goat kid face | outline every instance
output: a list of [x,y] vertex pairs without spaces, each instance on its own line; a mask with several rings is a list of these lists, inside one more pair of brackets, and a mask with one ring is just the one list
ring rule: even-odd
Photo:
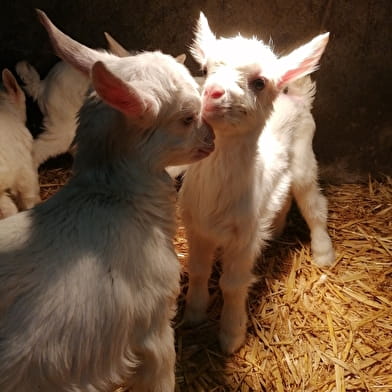
[[[145,52],[134,56],[107,62],[106,69],[97,72],[97,67],[102,68],[101,63],[93,64],[93,84],[97,93],[107,103],[122,112],[131,124],[130,128],[140,127],[142,136],[140,146],[144,155],[143,159],[158,168],[168,166],[192,163],[207,156],[214,148],[214,135],[211,127],[201,119],[201,100],[198,86],[186,68],[177,59],[159,52]],[[141,101],[142,108],[134,107],[136,94]],[[130,87],[134,88],[135,96],[126,97]],[[109,68],[113,79],[115,74],[118,80],[108,81],[108,75]],[[124,84],[123,88],[119,88],[120,84]]]
[[177,61],[173,57],[157,52],[146,52],[133,56],[119,56],[93,50],[77,42],[57,29],[42,11],[38,11],[39,19],[48,32],[53,46],[60,57],[80,71],[89,76],[96,93],[106,104],[115,109],[123,115],[126,123],[131,125],[127,131],[140,133],[138,140],[142,137],[149,146],[144,150],[151,155],[151,160],[162,168],[169,165],[179,165],[194,162],[207,156],[214,148],[212,128],[201,121],[201,101],[197,84],[182,63],[183,57]]
[[[264,74],[259,64],[249,64],[237,62],[235,65],[223,58],[210,58],[205,65],[206,79],[202,93],[202,114],[204,119],[217,129],[224,127],[226,132],[230,130],[237,132],[243,132],[256,126],[263,123],[268,116],[272,108],[272,103],[278,92],[274,85]],[[230,40],[230,45],[236,44],[236,40]]]
[[[163,166],[181,165],[195,162],[209,155],[214,149],[214,134],[212,128],[207,123],[202,120],[201,113],[201,103],[200,94],[195,86],[189,85],[187,88],[177,92],[177,98],[168,110],[163,110],[163,114],[158,122],[158,126],[154,130],[150,140],[158,149],[163,151],[160,155],[165,159],[159,164]],[[169,154],[162,153],[165,149]]]
[[224,128],[225,132],[231,131],[240,132],[262,126],[272,110],[274,98],[279,94],[292,82],[314,71],[328,41],[329,33],[321,34],[308,43],[295,50],[286,56],[279,58],[272,52],[271,48],[255,38],[247,39],[239,35],[232,38],[223,38],[217,39],[211,30],[205,15],[201,13],[196,29],[195,39],[191,49],[192,56],[199,62],[206,76],[203,92],[203,117],[217,130]]

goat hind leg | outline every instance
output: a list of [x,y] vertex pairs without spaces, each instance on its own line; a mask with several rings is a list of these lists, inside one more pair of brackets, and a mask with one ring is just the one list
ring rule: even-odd
[[274,221],[273,228],[273,238],[279,238],[283,232],[286,224],[286,221],[287,215],[291,207],[292,203],[292,196],[288,195],[286,200],[282,208],[278,213]]
[[332,265],[335,259],[335,255],[331,240],[327,230],[327,218],[328,210],[326,197],[321,192],[315,179],[304,184],[293,183],[293,194],[300,210],[304,218],[310,229],[312,254],[315,264],[320,267],[324,267]]
[[54,126],[51,121],[47,120],[45,122],[45,130],[34,140],[33,147],[33,156],[35,167],[38,169],[40,165],[50,158],[54,157],[67,152],[69,150],[75,134],[76,124],[72,121],[66,121],[61,124],[58,121]]
[[15,68],[18,75],[24,83],[24,89],[28,94],[30,96],[35,100],[37,100],[41,94],[41,82],[40,77],[36,69],[30,64],[26,61],[21,61],[16,64]]

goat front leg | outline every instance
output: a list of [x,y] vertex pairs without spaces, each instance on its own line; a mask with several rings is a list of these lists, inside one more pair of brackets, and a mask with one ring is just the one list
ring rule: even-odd
[[223,272],[220,282],[224,302],[220,322],[220,333],[219,337],[222,350],[226,353],[230,354],[238,350],[243,344],[246,338],[247,322],[247,309],[246,307],[248,295],[248,290],[254,280],[252,271],[254,263],[254,256],[247,251],[240,252],[236,250],[235,252],[231,252],[225,253],[222,260]]
[[215,243],[209,239],[192,231],[188,231],[189,253],[188,269],[189,277],[189,281],[188,290],[186,298],[186,308],[184,316],[184,323],[190,325],[197,325],[206,319],[209,299],[208,283],[214,259],[214,252],[216,248]]
[[308,182],[299,184],[294,182],[292,188],[295,199],[302,214],[310,230],[311,240],[311,247],[313,259],[316,265],[320,267],[324,267],[332,265],[335,259],[335,255],[331,239],[327,230],[327,215],[328,213],[327,200],[322,194],[315,180]]
[[131,391],[138,392],[173,392],[175,388],[175,360],[174,337],[174,332],[168,319],[167,324],[163,326],[161,331],[156,331],[152,329],[146,338],[140,343],[140,347],[137,350],[137,354],[140,359],[141,363],[133,377],[131,386],[129,385]]

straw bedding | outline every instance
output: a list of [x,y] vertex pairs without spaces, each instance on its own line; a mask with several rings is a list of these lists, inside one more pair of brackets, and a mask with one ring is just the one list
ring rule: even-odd
[[[369,179],[368,184],[325,185],[324,191],[329,201],[329,228],[336,250],[336,262],[331,268],[321,270],[311,263],[308,229],[301,216],[294,207],[290,213],[287,228],[279,240],[272,243],[259,259],[255,269],[257,282],[251,289],[248,303],[249,321],[246,345],[236,355],[226,356],[220,351],[217,339],[218,323],[222,300],[218,286],[219,262],[215,266],[210,283],[211,303],[208,322],[196,328],[186,329],[181,324],[186,288],[187,243],[181,222],[174,242],[179,259],[184,268],[178,315],[175,321],[177,359],[176,392],[194,391],[223,392],[229,391],[292,392],[326,392],[361,391],[392,392],[392,178],[385,176],[380,180]],[[45,200],[58,190],[69,178],[69,169],[42,169],[41,174],[41,195]]]

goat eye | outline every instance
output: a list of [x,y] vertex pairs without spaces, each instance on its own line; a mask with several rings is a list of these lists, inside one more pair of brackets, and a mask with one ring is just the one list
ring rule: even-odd
[[192,124],[194,120],[194,116],[189,116],[183,119],[183,123],[186,125],[188,125]]
[[263,78],[256,78],[252,83],[253,87],[257,90],[260,91],[264,88],[266,84],[266,80]]
[[208,73],[207,66],[204,66],[201,71],[203,76],[207,76]]

